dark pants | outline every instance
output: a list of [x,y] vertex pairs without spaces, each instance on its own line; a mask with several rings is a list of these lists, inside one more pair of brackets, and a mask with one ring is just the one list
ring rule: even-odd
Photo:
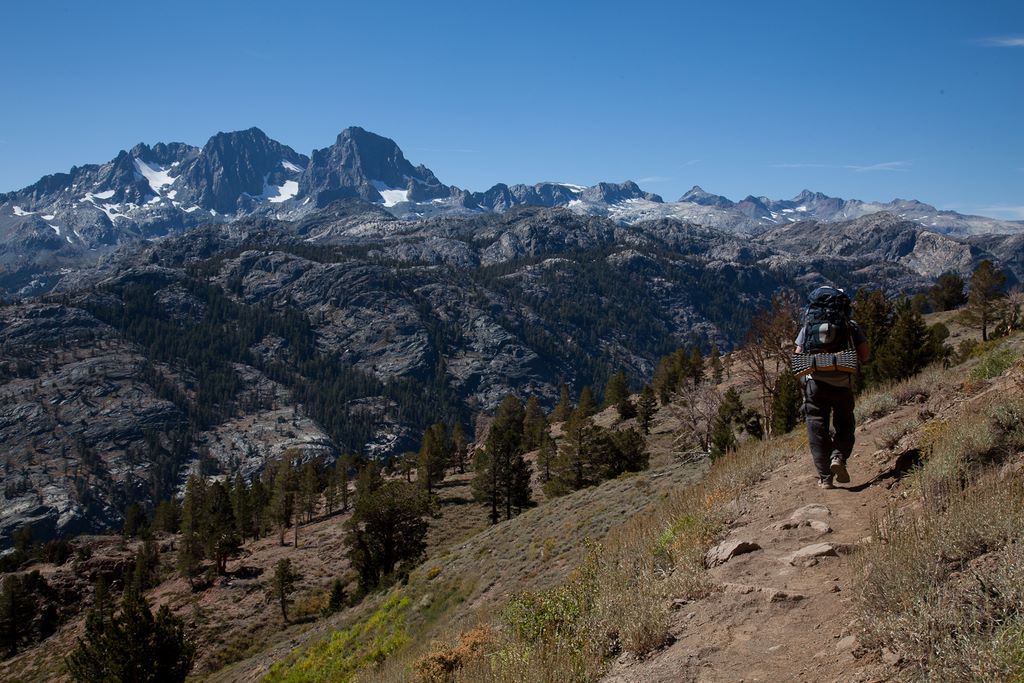
[[[831,478],[831,471],[830,467],[832,458],[838,456],[845,462],[852,452],[855,439],[854,396],[851,389],[837,386],[825,382],[808,379],[805,385],[803,410],[807,426],[810,451],[819,476]],[[830,416],[834,433],[830,429]]]

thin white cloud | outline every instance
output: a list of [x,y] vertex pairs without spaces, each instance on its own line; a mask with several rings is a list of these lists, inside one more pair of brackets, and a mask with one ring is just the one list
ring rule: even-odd
[[988,47],[998,47],[1007,48],[1024,47],[1024,36],[1004,36],[1000,37],[991,37],[982,39],[976,42],[981,45]]
[[638,178],[636,182],[641,183],[659,183],[668,182],[674,180],[674,179],[670,177],[660,176],[649,176],[645,177]]
[[790,169],[819,168],[844,169],[856,172],[899,171],[908,171],[912,163],[907,161],[890,161],[866,165],[850,164],[797,163],[781,163],[769,165],[771,168]]
[[702,162],[698,159],[693,159],[683,162],[682,166],[692,166]]
[[857,172],[893,171],[908,171],[912,163],[905,161],[892,161],[866,165],[847,165],[843,167]]

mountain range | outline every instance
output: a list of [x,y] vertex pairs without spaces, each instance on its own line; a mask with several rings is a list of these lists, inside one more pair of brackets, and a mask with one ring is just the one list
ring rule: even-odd
[[214,135],[202,148],[180,143],[138,144],[104,164],[73,167],[69,172],[52,174],[21,190],[0,194],[0,288],[16,291],[32,284],[26,291],[44,291],[58,279],[61,270],[91,262],[119,246],[158,238],[200,225],[260,216],[282,220],[302,220],[339,199],[357,199],[380,206],[393,216],[409,219],[507,212],[517,206],[564,207],[578,214],[606,217],[624,226],[664,217],[732,232],[757,234],[785,224],[808,220],[835,222],[886,211],[938,233],[953,235],[1024,233],[1024,223],[942,211],[918,201],[898,199],[885,203],[836,198],[805,190],[791,200],[749,196],[737,202],[695,187],[671,203],[629,181],[584,187],[567,183],[499,184],[479,193],[444,184],[426,166],[412,166],[394,141],[354,126],[341,132],[331,146],[304,155],[272,139],[257,128]]
[[9,547],[14,529],[29,523],[40,538],[117,527],[131,502],[154,503],[179,490],[188,473],[252,476],[290,447],[329,460],[348,452],[382,460],[415,447],[424,428],[437,420],[470,426],[476,414],[493,410],[510,391],[553,407],[563,381],[576,393],[585,385],[600,387],[621,368],[635,388],[650,379],[659,358],[683,345],[728,350],[743,342],[751,319],[781,289],[803,291],[823,282],[906,294],[923,291],[948,270],[967,277],[984,258],[997,263],[1013,284],[1024,281],[1024,233],[1004,222],[1004,233],[954,236],[901,215],[900,206],[869,212],[870,205],[805,193],[781,203],[754,197],[736,203],[694,187],[680,202],[665,202],[632,184],[498,186],[480,194],[442,185],[428,169],[411,165],[392,141],[357,129],[346,129],[332,147],[304,156],[254,130],[215,136],[201,149],[179,144],[137,146],[107,164],[72,169],[0,198],[4,286],[16,296],[0,306],[0,458],[5,485],[0,494],[0,550]]

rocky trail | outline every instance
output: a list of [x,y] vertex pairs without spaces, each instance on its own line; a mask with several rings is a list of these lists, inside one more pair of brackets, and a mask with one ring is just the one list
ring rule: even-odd
[[851,482],[827,491],[819,488],[809,453],[796,453],[739,502],[728,535],[707,554],[708,575],[715,587],[710,596],[691,602],[677,601],[671,633],[675,640],[669,646],[640,662],[623,656],[604,679],[608,683],[801,681],[887,681],[896,662],[894,654],[864,651],[857,641],[852,587],[856,564],[850,554],[858,545],[871,542],[873,516],[883,510],[898,490],[898,481],[907,468],[908,455],[876,449],[876,441],[885,425],[904,419],[913,408],[909,407],[857,430],[857,444],[849,463]]

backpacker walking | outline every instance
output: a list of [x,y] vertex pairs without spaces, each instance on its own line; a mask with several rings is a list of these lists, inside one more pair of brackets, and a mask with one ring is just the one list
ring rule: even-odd
[[858,365],[869,360],[870,351],[866,336],[851,317],[850,298],[841,290],[828,286],[817,288],[810,294],[800,331],[795,341],[797,354],[794,358],[794,370],[803,381],[804,395],[803,411],[807,425],[809,446],[818,475],[818,486],[828,489],[834,488],[833,482],[846,483],[850,481],[847,465],[855,441],[854,384]]

